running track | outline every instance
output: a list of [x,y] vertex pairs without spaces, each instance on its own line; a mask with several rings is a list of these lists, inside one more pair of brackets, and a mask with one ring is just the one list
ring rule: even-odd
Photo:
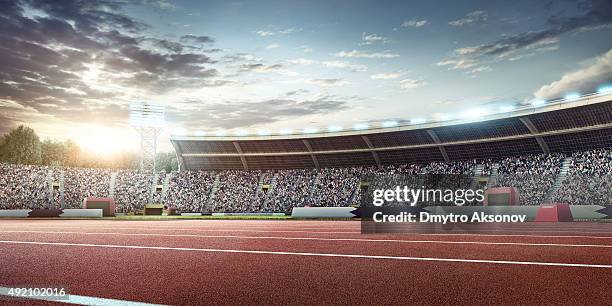
[[[447,234],[360,235],[360,222],[346,221],[258,221],[184,220],[178,221],[0,220],[0,287],[64,287],[73,295],[159,304],[373,304],[383,305],[415,303],[420,304],[609,304],[612,298],[612,223],[532,223],[516,225],[511,228],[496,228],[476,234],[470,232]],[[1,303],[16,304],[1,297]]]

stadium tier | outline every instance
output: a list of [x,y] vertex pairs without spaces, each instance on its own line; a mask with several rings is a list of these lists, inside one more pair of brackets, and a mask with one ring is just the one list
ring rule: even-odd
[[477,159],[496,159],[524,155],[564,153],[612,147],[612,95],[599,94],[572,101],[560,101],[539,107],[524,107],[512,112],[488,115],[483,117],[374,129],[312,134],[255,136],[172,136],[171,140],[178,157],[180,168],[188,170],[222,170],[235,169],[252,170],[373,166],[451,161]]
[[157,203],[176,208],[180,212],[289,212],[295,206],[357,206],[360,198],[360,178],[368,174],[463,174],[488,187],[517,187],[522,205],[537,205],[552,201],[580,205],[594,204],[607,205],[612,204],[612,111],[611,95],[593,95],[576,101],[552,103],[543,107],[522,109],[504,114],[496,114],[486,118],[432,123],[362,131],[348,131],[322,134],[245,137],[173,137],[172,141],[180,161],[181,171],[168,173],[131,170],[91,169],[0,164],[0,207],[4,209],[37,208],[79,208],[86,197],[109,197],[115,199],[117,212],[132,212],[142,210],[146,204]]
[[147,203],[160,203],[175,208],[180,212],[290,212],[293,207],[310,206],[334,207],[358,205],[360,197],[360,180],[364,175],[415,174],[462,174],[472,179],[463,183],[484,182],[487,187],[515,187],[520,191],[520,205],[537,205],[547,202],[561,202],[576,205],[610,205],[612,201],[612,149],[599,149],[568,154],[561,153],[529,155],[508,158],[390,165],[379,167],[364,167],[360,166],[337,168],[262,170],[224,170],[220,171],[188,170],[167,173],[163,172],[155,173],[129,170],[89,169],[0,164],[0,209],[52,208],[79,208],[85,197],[109,197],[115,200],[118,212],[134,212],[143,209]]

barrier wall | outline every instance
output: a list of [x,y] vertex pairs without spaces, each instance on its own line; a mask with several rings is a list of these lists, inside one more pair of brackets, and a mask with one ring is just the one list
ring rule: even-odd
[[[443,215],[451,213],[458,214],[470,215],[476,212],[482,212],[487,214],[506,215],[512,214],[519,215],[526,215],[528,221],[533,221],[538,213],[539,206],[431,206],[424,209],[435,215]],[[357,217],[350,212],[356,209],[352,207],[297,207],[293,209],[291,216],[295,218],[352,218]],[[587,219],[592,220],[606,218],[606,214],[599,213],[596,211],[603,209],[603,206],[593,205],[570,205],[570,210],[574,219]]]
[[293,207],[291,217],[296,218],[352,218],[356,216],[351,213],[356,208],[352,207]]
[[[27,209],[29,210],[0,210],[0,217],[21,218],[36,217],[40,217],[81,218],[103,218],[103,213],[102,209],[79,209],[49,210],[45,210],[41,209],[33,210]],[[49,214],[45,214],[45,212],[49,212]]]
[[0,217],[5,217],[20,218],[24,218],[28,217],[29,213],[32,210],[26,209],[28,210],[0,210]]
[[72,217],[93,218],[102,218],[103,216],[103,209],[64,209],[62,215],[61,213],[60,218],[68,217]]

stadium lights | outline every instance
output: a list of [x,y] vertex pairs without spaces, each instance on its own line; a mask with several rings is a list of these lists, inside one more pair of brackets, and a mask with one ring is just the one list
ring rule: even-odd
[[612,85],[605,85],[598,88],[598,93],[601,94],[612,93]]
[[355,124],[353,127],[354,130],[362,130],[367,129],[369,128],[369,124],[365,123],[357,123],[359,124]]
[[480,109],[473,109],[467,111],[462,114],[462,117],[468,119],[475,119],[483,117],[486,113],[484,110]]
[[137,127],[163,128],[165,124],[165,107],[161,105],[153,104],[144,102],[146,103],[131,103],[129,106],[129,122],[132,127]]
[[264,129],[260,129],[256,131],[259,136],[266,136],[270,135],[270,130]]
[[443,114],[440,116],[440,120],[443,121],[449,121],[454,119],[455,117],[453,115],[449,114]]
[[384,121],[382,122],[382,126],[386,128],[389,127],[394,127],[398,125],[398,122],[396,121],[389,120],[391,121]]
[[[239,136],[246,136],[248,135],[248,131],[243,129],[239,129],[234,132],[234,135]],[[219,136],[223,136],[221,135],[216,135]]]
[[286,128],[284,128],[279,131],[279,133],[282,135],[289,135],[293,133],[292,129]]
[[308,134],[310,134],[318,132],[318,129],[316,128],[310,127],[306,127],[303,129],[303,133]]
[[426,122],[427,120],[423,118],[415,118],[410,120],[410,123],[414,125],[418,124],[422,124]]
[[183,128],[176,128],[171,132],[175,135],[184,136],[187,134],[187,131]]
[[576,93],[569,93],[564,96],[564,100],[569,101],[575,100],[580,98],[580,94]]
[[215,133],[216,136],[225,136],[225,131],[223,130],[217,130]]
[[331,125],[333,126],[329,126],[327,130],[330,132],[337,132],[342,130],[343,129],[342,126],[336,125]]
[[532,101],[531,102],[532,105],[537,107],[546,104],[546,101],[542,99],[536,99]]

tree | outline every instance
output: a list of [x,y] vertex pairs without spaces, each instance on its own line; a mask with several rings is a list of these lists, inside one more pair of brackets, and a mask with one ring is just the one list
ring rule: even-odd
[[17,164],[41,164],[41,143],[39,138],[34,131],[34,130],[28,127],[22,125],[10,131],[4,138],[0,152],[0,158],[5,162]]
[[65,143],[60,142],[55,140],[44,140],[41,145],[41,159],[43,165],[64,165],[66,157],[66,148]]
[[157,153],[156,158],[156,167],[158,171],[164,170],[167,172],[178,170],[178,163],[176,155],[174,152],[164,152],[162,153]]

